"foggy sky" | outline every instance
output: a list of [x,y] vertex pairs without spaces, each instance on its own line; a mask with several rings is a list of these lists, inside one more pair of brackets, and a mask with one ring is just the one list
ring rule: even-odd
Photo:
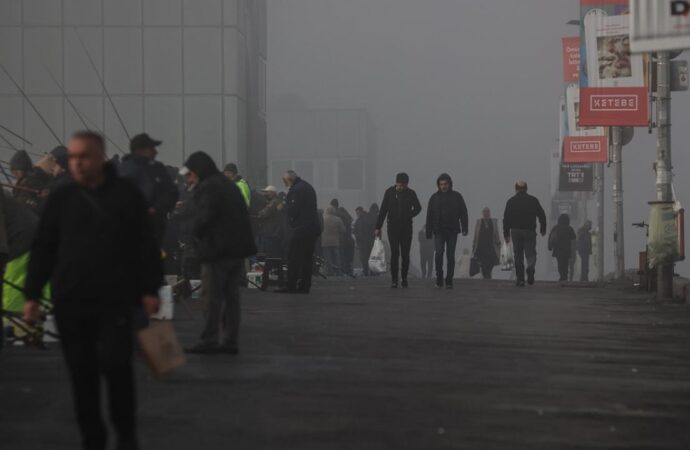
[[[395,172],[407,171],[424,205],[434,190],[436,177],[443,171],[450,173],[458,190],[464,194],[473,221],[486,205],[499,217],[518,177],[528,181],[531,192],[540,198],[545,209],[549,209],[549,157],[558,145],[558,101],[563,92],[560,37],[579,34],[578,28],[564,24],[579,15],[578,0],[331,0],[269,0],[268,19],[269,40],[268,73],[269,99],[286,94],[296,95],[311,108],[368,108],[378,131],[378,169],[381,188],[392,183]],[[644,233],[631,227],[630,223],[648,219],[647,201],[655,199],[655,178],[650,166],[655,158],[655,135],[648,135],[646,129],[637,129],[634,141],[623,150],[627,267],[637,267],[637,253],[644,247]],[[684,126],[690,112],[689,93],[674,93],[673,130],[676,189],[682,201],[690,191],[687,175],[690,127]],[[606,272],[613,270],[611,181],[612,169],[607,171]],[[688,273],[688,265],[681,264],[678,271]]]

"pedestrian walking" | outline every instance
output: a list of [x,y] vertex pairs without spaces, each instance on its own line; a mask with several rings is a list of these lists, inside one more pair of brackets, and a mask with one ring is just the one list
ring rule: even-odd
[[106,379],[110,417],[117,433],[117,449],[137,449],[134,377],[132,363],[133,334],[132,323],[132,308],[139,304],[149,315],[156,312],[160,304],[157,292],[162,282],[162,263],[148,214],[148,205],[138,188],[118,177],[115,169],[107,163],[103,136],[90,131],[82,131],[73,135],[69,143],[69,167],[72,181],[60,187],[48,197],[32,247],[27,277],[24,316],[27,321],[36,322],[39,317],[39,299],[47,282],[51,282],[55,316],[64,357],[70,374],[78,424],[82,435],[82,448],[86,450],[106,449],[107,429],[102,419],[100,376]]
[[434,257],[434,240],[427,237],[426,229],[426,225],[418,232],[418,238],[420,257],[420,263],[422,278],[424,279],[431,278],[433,273]]
[[581,272],[580,281],[585,282],[589,282],[589,260],[592,253],[592,233],[591,235],[592,223],[590,220],[586,220],[583,225],[578,231],[577,236],[577,252],[580,257],[581,263]]
[[540,226],[540,233],[543,237],[546,233],[546,217],[539,200],[527,193],[528,187],[526,181],[518,181],[515,186],[516,194],[507,201],[504,213],[503,224],[504,238],[508,244],[512,243],[514,252],[516,276],[516,286],[525,287],[525,271],[527,275],[527,283],[531,285],[535,283],[535,269],[537,257],[536,248],[536,224],[538,219]]
[[321,233],[320,219],[317,210],[317,201],[316,192],[310,184],[302,179],[293,171],[287,171],[283,177],[283,181],[288,190],[285,209],[289,225],[290,236],[288,247],[288,275],[287,286],[275,291],[279,293],[310,293],[313,270],[313,258],[316,242]]
[[181,171],[181,175],[187,176],[194,187],[193,202],[193,233],[198,243],[197,248],[198,256],[202,266],[202,294],[206,308],[206,322],[198,343],[186,350],[190,353],[206,354],[213,353],[237,354],[240,320],[240,287],[243,277],[244,259],[256,253],[247,206],[240,191],[235,184],[223,176],[210,156],[203,152],[196,152],[190,155]]
[[570,225],[570,218],[568,214],[561,214],[558,219],[557,225],[551,230],[548,240],[548,247],[557,261],[559,276],[559,281],[568,281],[569,265],[570,259],[572,255],[572,245],[576,238],[575,232]]
[[385,192],[376,224],[375,233],[380,237],[383,224],[386,220],[389,242],[391,249],[391,259],[390,264],[392,281],[391,288],[398,288],[399,274],[403,288],[408,288],[408,276],[410,261],[410,254],[413,231],[413,220],[421,211],[421,206],[415,191],[409,188],[409,176],[405,173],[400,173],[396,175],[395,185],[389,188]]
[[357,217],[353,225],[353,235],[354,235],[364,275],[366,276],[370,276],[369,265],[369,259],[374,245],[375,235],[375,225],[376,217],[373,217],[360,206],[356,208],[356,215]]
[[445,283],[447,289],[453,289],[454,272],[456,259],[455,254],[458,236],[461,232],[464,237],[468,235],[468,211],[463,196],[453,189],[453,183],[451,178],[448,174],[444,173],[438,177],[436,184],[438,190],[430,198],[427,209],[426,230],[427,238],[434,237],[435,253],[436,287],[440,288],[444,286],[443,258],[445,253],[447,257]]
[[492,272],[494,267],[500,263],[500,253],[502,243],[497,219],[491,217],[491,212],[489,208],[485,207],[482,212],[482,218],[477,220],[475,227],[472,255],[479,260],[483,279],[492,279]]
[[335,206],[328,206],[323,213],[323,230],[321,236],[321,245],[323,257],[328,264],[327,271],[329,274],[346,273],[343,268],[342,242],[345,238],[346,228],[342,220],[337,214]]
[[164,237],[168,213],[173,211],[178,199],[178,189],[165,166],[160,162],[156,160],[158,153],[157,147],[161,145],[162,141],[153,139],[146,132],[133,137],[130,142],[130,154],[126,155],[118,167],[119,175],[129,180],[138,187],[147,201],[155,235],[160,246]]

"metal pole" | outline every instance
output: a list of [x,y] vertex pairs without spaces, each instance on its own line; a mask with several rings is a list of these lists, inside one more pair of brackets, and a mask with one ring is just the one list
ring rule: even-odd
[[611,127],[612,141],[612,160],[614,171],[613,198],[614,206],[614,239],[615,273],[615,279],[624,279],[625,265],[624,232],[623,184],[622,149],[622,127]]
[[[656,111],[657,135],[656,188],[658,201],[673,202],[672,181],[673,183],[671,151],[671,100],[670,77],[670,58],[668,52],[658,52],[657,57],[657,88]],[[672,261],[661,262],[657,267],[657,297],[661,299],[673,298],[673,281],[674,265]]]
[[605,201],[604,194],[604,163],[598,163],[594,165],[594,172],[596,188],[597,225],[597,230],[599,246],[597,257],[597,281],[604,281],[604,234],[604,205]]

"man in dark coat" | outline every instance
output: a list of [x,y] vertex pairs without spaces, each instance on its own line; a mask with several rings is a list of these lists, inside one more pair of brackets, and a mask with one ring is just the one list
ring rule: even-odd
[[158,290],[162,282],[162,270],[160,256],[150,225],[146,201],[134,185],[117,177],[116,171],[107,163],[103,136],[89,131],[75,133],[69,143],[70,171],[73,181],[57,189],[47,199],[32,248],[26,283],[25,320],[36,322],[39,316],[39,300],[46,282],[51,281],[54,310],[64,356],[69,370],[75,401],[77,418],[82,435],[84,450],[106,449],[107,431],[102,419],[100,395],[100,375],[107,380],[110,414],[118,439],[118,449],[138,449],[135,422],[135,395],[132,356],[133,341],[132,310],[137,304],[150,314],[156,312],[159,306]]
[[381,206],[376,225],[376,235],[380,237],[383,224],[387,219],[388,238],[391,249],[391,262],[390,262],[392,281],[391,288],[398,288],[398,276],[399,260],[403,259],[400,274],[403,289],[408,287],[408,274],[410,262],[410,252],[413,233],[413,220],[421,211],[421,206],[415,191],[409,188],[409,176],[405,173],[398,173],[396,177],[396,184],[386,190]]
[[155,235],[161,243],[165,233],[166,217],[174,208],[178,198],[178,190],[165,166],[155,159],[158,153],[157,147],[161,145],[162,141],[152,139],[148,134],[142,133],[132,138],[130,142],[130,154],[125,156],[118,168],[120,175],[132,181],[141,191],[147,201]]
[[[256,253],[247,206],[238,187],[221,173],[212,158],[204,152],[194,152],[187,160],[181,174],[188,177],[194,187],[193,214],[194,218],[193,233],[198,243],[198,256],[202,264],[202,281],[207,308],[206,315],[206,323],[198,344],[190,348],[188,352],[201,354],[218,353],[237,354],[240,319],[240,285],[243,277],[244,259]],[[219,335],[222,326],[224,335]]]
[[589,281],[589,260],[592,253],[592,233],[591,235],[592,223],[590,220],[586,220],[582,227],[577,231],[577,253],[580,257],[581,261],[581,274],[580,281],[585,282]]
[[288,247],[288,275],[287,286],[276,291],[280,293],[310,293],[313,268],[313,256],[316,242],[321,233],[321,225],[319,215],[317,211],[317,199],[315,190],[310,184],[302,179],[293,171],[287,171],[283,177],[283,182],[289,190],[287,195],[285,208],[290,230],[290,235]]
[[452,178],[445,172],[438,177],[437,182],[438,191],[431,196],[427,209],[426,232],[427,238],[434,237],[435,250],[436,286],[441,289],[444,283],[443,262],[444,250],[447,255],[447,267],[445,285],[447,289],[452,289],[453,285],[455,262],[455,251],[459,232],[466,236],[468,232],[468,211],[463,196],[458,192],[453,190]]
[[527,262],[527,280],[530,285],[535,283],[536,249],[536,223],[539,219],[540,227],[540,235],[545,236],[547,227],[545,213],[537,198],[527,194],[527,182],[519,181],[515,184],[516,194],[508,200],[504,213],[503,226],[506,243],[510,243],[512,238],[514,252],[516,276],[516,286],[525,287],[525,258]]

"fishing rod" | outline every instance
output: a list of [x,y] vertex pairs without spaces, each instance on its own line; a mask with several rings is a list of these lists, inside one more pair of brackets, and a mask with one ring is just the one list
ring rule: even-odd
[[110,103],[114,111],[119,122],[123,129],[128,140],[132,140],[131,139],[130,135],[125,125],[123,120],[118,111],[107,89],[103,79],[97,69],[95,63],[92,58],[89,52],[76,27],[74,27],[75,33],[81,45],[89,60],[90,64],[96,75],[102,87],[104,92]]
[[9,133],[15,137],[19,139],[25,143],[31,146],[33,146],[33,144],[22,136],[3,125],[1,123],[0,125],[0,129],[1,129]]
[[[104,133],[89,119],[80,112],[76,106],[71,100],[66,92],[64,88],[58,81],[51,71],[46,68],[46,72],[47,71],[54,82],[58,87],[62,93],[64,98],[73,110],[79,119],[86,129],[90,131],[94,130],[102,134],[104,138],[114,146],[118,150],[122,153],[125,154],[121,147],[120,147]],[[90,127],[87,123],[87,119],[91,125]]]
[[25,92],[17,82],[11,75],[8,71],[3,64],[0,63],[0,68],[7,76],[28,103],[44,124],[59,144],[63,145],[61,140],[46,120],[40,113],[37,108]]

